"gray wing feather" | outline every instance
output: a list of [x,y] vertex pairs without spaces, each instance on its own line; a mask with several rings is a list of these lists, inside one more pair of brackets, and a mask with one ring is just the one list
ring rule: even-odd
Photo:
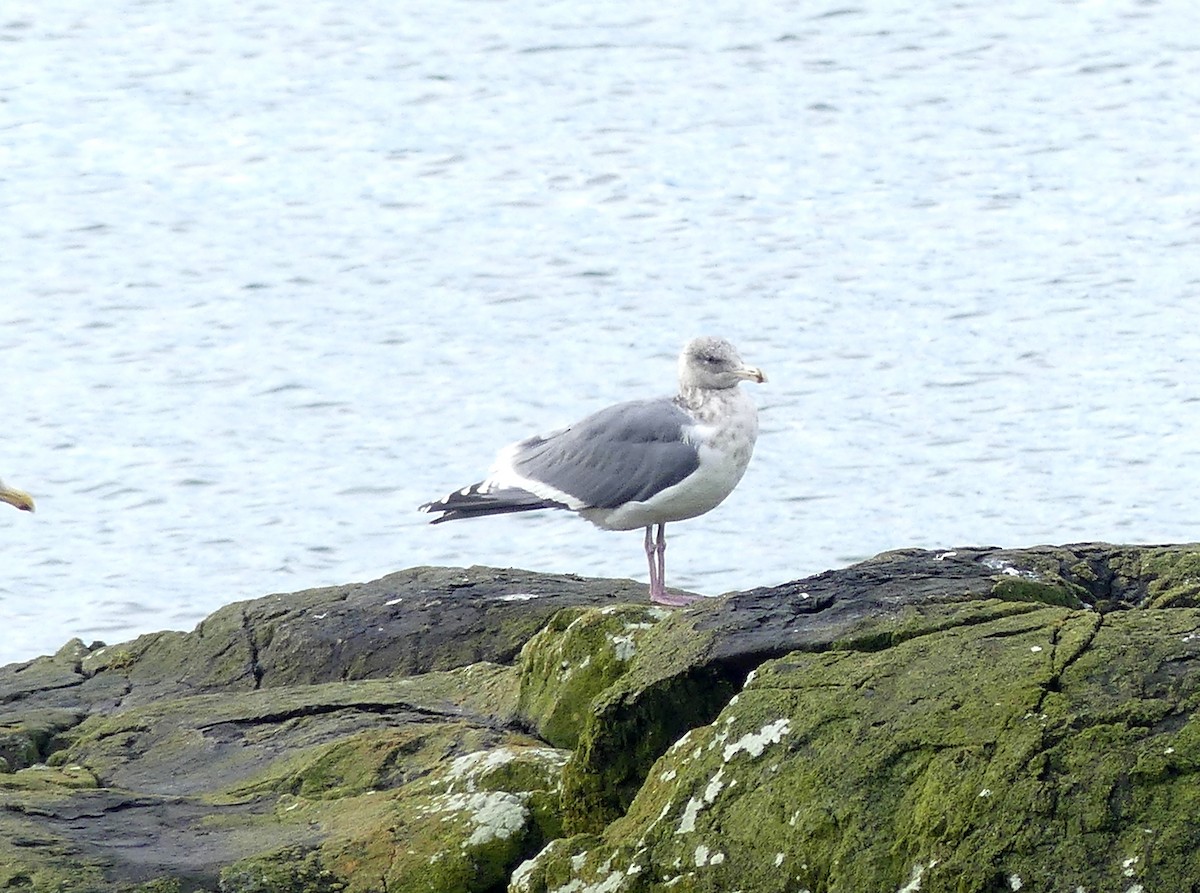
[[604,409],[565,429],[546,435],[532,437],[518,444],[513,459],[514,469],[523,476],[542,482],[597,508],[613,508],[629,502],[643,501],[684,479],[699,467],[697,448],[683,441],[683,433],[694,420],[669,398],[624,403]]

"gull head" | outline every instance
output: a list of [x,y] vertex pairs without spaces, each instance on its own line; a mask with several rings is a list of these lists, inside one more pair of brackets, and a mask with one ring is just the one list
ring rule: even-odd
[[686,344],[679,358],[679,376],[681,389],[697,388],[714,389],[725,389],[734,387],[742,380],[764,383],[767,379],[765,375],[759,368],[745,364],[734,346],[729,341],[717,337],[706,336],[693,339]]

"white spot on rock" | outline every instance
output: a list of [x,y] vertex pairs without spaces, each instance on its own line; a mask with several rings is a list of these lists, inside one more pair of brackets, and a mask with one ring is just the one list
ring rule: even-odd
[[702,801],[694,797],[690,798],[684,809],[679,826],[675,832],[676,835],[684,834],[693,832],[695,828],[696,819],[703,805]]
[[[443,795],[438,805],[433,807],[439,811],[464,814],[474,829],[462,846],[469,847],[482,845],[496,839],[506,839],[522,831],[529,820],[529,812],[522,798],[509,792],[480,792],[478,793]],[[452,816],[445,816],[442,820],[448,820]]]
[[702,797],[698,799],[694,797],[690,798],[684,809],[679,827],[675,833],[680,834],[690,833],[695,830],[695,825],[699,812],[706,806],[714,802],[724,785],[722,778],[724,771],[723,766],[713,777],[706,787]]
[[556,888],[552,893],[613,893],[622,886],[624,878],[623,874],[618,872],[612,872],[601,881],[595,884],[587,884],[579,880],[573,880],[563,886]]
[[455,781],[465,780],[467,792],[475,792],[478,776],[508,763],[515,759],[516,753],[506,748],[498,748],[491,751],[477,751],[459,757],[452,761],[446,773],[451,782],[451,789]]
[[567,755],[563,752],[543,747],[535,747],[516,749],[502,747],[487,751],[478,751],[461,756],[452,761],[446,773],[448,780],[447,793],[453,793],[460,783],[467,793],[474,793],[478,788],[478,780],[488,773],[507,764],[520,757],[532,757],[543,763],[550,769],[559,769],[566,763]]
[[634,656],[636,650],[633,636],[615,636],[611,635],[607,638],[613,643],[616,658],[620,661],[626,661],[630,659]]
[[693,730],[688,730],[684,735],[668,748],[668,753],[672,752],[685,746]]
[[525,861],[519,864],[510,877],[510,889],[516,893],[528,893],[529,889],[529,876],[535,868],[537,864],[536,858]]
[[757,733],[749,733],[737,741],[725,747],[723,753],[723,758],[726,763],[740,752],[744,751],[752,757],[756,758],[760,756],[768,745],[778,743],[790,730],[790,721],[785,717],[763,726]]
[[918,893],[921,888],[921,881],[925,872],[937,864],[937,860],[931,860],[928,866],[919,864],[914,865],[908,881],[902,887],[898,888],[897,893]]
[[705,790],[703,797],[706,804],[710,804],[715,801],[721,790],[724,785],[722,778],[724,770],[723,766],[710,781]]

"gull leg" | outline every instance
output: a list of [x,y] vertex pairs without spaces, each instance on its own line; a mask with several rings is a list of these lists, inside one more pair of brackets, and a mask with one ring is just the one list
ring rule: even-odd
[[666,548],[665,527],[665,523],[658,524],[656,552],[658,575],[660,586],[660,594],[665,594],[665,554]]
[[[670,606],[681,606],[697,601],[699,597],[682,595],[670,595],[666,592],[665,583],[665,554],[666,548],[665,523],[658,524],[657,543],[652,546],[651,539],[651,528],[647,526],[646,541],[647,555],[651,565],[651,574],[652,578],[650,595],[651,601]],[[657,590],[653,583],[657,577]]]
[[649,592],[651,601],[658,601],[662,594],[663,584],[656,562],[655,546],[653,538],[653,526],[647,526],[645,530],[644,547],[648,562],[650,581],[650,588]]

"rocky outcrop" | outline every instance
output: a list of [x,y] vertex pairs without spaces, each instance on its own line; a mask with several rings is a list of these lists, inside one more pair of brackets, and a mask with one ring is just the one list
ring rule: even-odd
[[54,656],[0,669],[0,887],[31,890],[456,891],[611,893],[618,891],[825,891],[1190,890],[1200,876],[1200,725],[1200,547],[1078,546],[1016,550],[900,551],[784,586],[733,594],[672,612],[649,604],[638,584],[483,569],[414,569],[367,584],[275,596],[225,607],[190,633],[160,633],[112,648],[71,643]]

